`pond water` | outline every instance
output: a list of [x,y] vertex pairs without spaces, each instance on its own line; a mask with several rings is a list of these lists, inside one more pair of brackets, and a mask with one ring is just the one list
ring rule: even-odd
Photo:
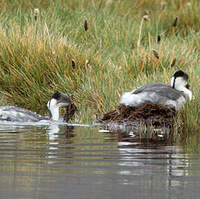
[[[62,199],[66,198],[73,199],[86,199],[135,198],[148,198],[177,199],[199,198],[200,190],[200,158],[198,150],[199,142],[199,136],[195,135],[175,144],[168,140],[152,141],[136,139],[132,136],[126,136],[122,133],[107,133],[99,131],[99,127],[73,127],[55,124],[38,126],[30,125],[0,125],[0,198],[5,199],[35,199],[39,198],[44,199]],[[190,146],[189,140],[197,145]]]

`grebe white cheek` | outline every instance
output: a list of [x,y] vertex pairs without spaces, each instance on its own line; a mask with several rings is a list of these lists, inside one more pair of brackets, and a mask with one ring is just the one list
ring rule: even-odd
[[55,93],[54,93],[52,97],[47,104],[47,106],[50,112],[51,119],[54,120],[59,120],[59,108],[61,107],[65,107],[70,105],[71,104],[71,100],[66,94],[58,92],[57,92]]
[[180,70],[180,71],[175,72],[174,76],[173,77],[171,82],[171,86],[177,90],[183,92],[187,98],[188,97],[191,101],[192,99],[192,93],[189,89],[188,78],[189,80],[188,74],[187,74]]

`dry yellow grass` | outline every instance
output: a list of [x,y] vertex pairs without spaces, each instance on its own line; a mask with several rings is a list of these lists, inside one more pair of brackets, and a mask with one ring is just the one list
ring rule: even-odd
[[42,1],[23,1],[19,4],[4,0],[0,2],[2,9],[0,15],[0,87],[2,99],[1,104],[11,103],[42,113],[47,111],[45,105],[49,96],[57,90],[71,94],[79,110],[76,120],[80,122],[94,122],[96,115],[112,110],[117,106],[121,94],[126,91],[131,90],[141,85],[152,82],[163,82],[168,83],[175,70],[181,69],[189,73],[191,88],[196,98],[185,106],[185,114],[181,115],[185,119],[184,128],[190,130],[199,128],[199,69],[199,31],[200,25],[198,21],[199,15],[200,2],[193,0],[189,3],[183,0],[167,1],[154,0],[130,1],[97,1],[60,0],[53,3],[48,0]]

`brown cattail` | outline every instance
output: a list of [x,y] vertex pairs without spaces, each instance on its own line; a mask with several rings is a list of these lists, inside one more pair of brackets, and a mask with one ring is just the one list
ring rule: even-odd
[[72,68],[75,69],[76,65],[74,59],[72,59]]
[[171,68],[172,67],[176,64],[176,58],[174,58],[171,64]]
[[35,21],[37,21],[39,13],[39,9],[37,8],[35,8],[34,11],[34,17]]
[[176,27],[178,23],[178,17],[176,17],[172,25],[174,27]]
[[159,55],[157,51],[154,49],[152,51],[154,56],[158,59],[159,59]]
[[85,20],[84,24],[84,28],[86,32],[88,29],[88,24],[87,20]]
[[159,44],[161,40],[161,36],[159,34],[157,37],[157,43]]

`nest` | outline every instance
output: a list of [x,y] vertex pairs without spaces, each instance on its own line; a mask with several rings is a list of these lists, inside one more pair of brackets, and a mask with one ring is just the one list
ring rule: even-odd
[[104,123],[131,124],[131,123],[135,124],[136,123],[143,123],[147,125],[152,125],[156,127],[161,127],[166,126],[164,127],[169,127],[173,125],[174,117],[176,115],[176,111],[174,107],[170,106],[165,106],[154,104],[144,104],[136,107],[132,107],[123,105],[119,105],[116,109],[103,115],[102,119],[101,119],[97,122]]

